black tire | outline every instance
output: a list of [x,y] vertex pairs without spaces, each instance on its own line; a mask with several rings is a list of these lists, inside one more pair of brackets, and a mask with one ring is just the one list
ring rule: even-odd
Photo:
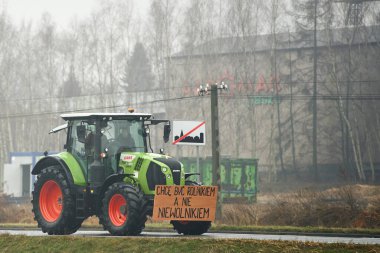
[[182,221],[170,221],[173,226],[174,230],[176,230],[178,234],[191,235],[200,235],[207,232],[211,226],[211,222],[209,221]]
[[[211,226],[211,222],[209,221],[171,221],[171,225],[172,224],[174,229],[178,234],[191,235],[200,235],[207,232]],[[189,185],[197,186],[201,184],[196,183],[198,182],[191,181],[186,181],[184,184]]]
[[[74,202],[75,198],[66,178],[59,168],[60,167],[52,166],[43,169],[34,185],[34,190],[32,193],[32,201],[34,217],[42,231],[51,235],[62,235],[75,233],[80,227],[83,220],[75,218],[75,206]],[[59,188],[63,196],[59,199],[62,208],[56,218],[48,219],[41,210],[40,202],[40,198],[44,198],[40,194],[43,187],[48,184],[52,184]]]
[[143,197],[142,196],[142,201],[140,217],[140,225],[142,228],[143,229],[145,228],[145,224],[147,220],[148,216],[152,216],[153,211],[153,207],[151,203]]
[[[99,216],[99,221],[103,226],[104,229],[109,231],[113,235],[119,236],[128,235],[139,235],[144,227],[146,219],[142,214],[142,208],[145,202],[145,201],[141,192],[138,188],[123,182],[118,182],[111,185],[105,193],[102,203],[101,213]],[[120,214],[126,214],[126,219],[114,212],[114,207],[119,205],[113,203],[117,203],[117,199],[120,201],[124,201],[125,205],[121,203],[120,210]]]

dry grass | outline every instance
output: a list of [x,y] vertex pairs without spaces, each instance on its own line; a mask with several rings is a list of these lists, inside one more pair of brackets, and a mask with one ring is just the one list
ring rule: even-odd
[[261,225],[290,226],[342,227],[371,228],[376,228],[380,227],[380,187],[376,186],[368,186],[357,185],[353,186],[345,186],[337,188],[332,188],[322,192],[309,189],[303,189],[294,193],[280,194],[262,197],[257,204],[251,205],[225,205],[223,209],[223,218],[222,223],[230,225]]
[[[357,228],[380,228],[380,186],[355,185],[333,188],[323,191],[318,191],[308,188],[292,193],[258,195],[258,203],[254,204],[225,204],[223,207],[223,218],[218,223],[234,226],[293,226],[334,227]],[[7,204],[5,196],[0,195],[0,223],[24,223],[35,224],[31,210],[32,208],[30,203],[22,204]],[[93,216],[86,220],[83,225],[86,226],[98,226],[98,218]],[[149,219],[147,223],[153,223]]]
[[0,194],[0,223],[34,223],[34,221],[32,211],[32,205],[30,204],[8,204],[6,200],[7,196],[3,195]]
[[95,216],[92,216],[88,218],[83,222],[82,226],[93,227],[99,226],[100,227],[99,223],[99,219]]

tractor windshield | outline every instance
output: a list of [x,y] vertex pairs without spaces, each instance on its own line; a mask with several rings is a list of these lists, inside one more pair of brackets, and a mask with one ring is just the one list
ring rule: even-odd
[[[122,152],[146,152],[146,146],[143,133],[144,129],[143,121],[135,119],[105,120],[100,121],[94,120],[75,120],[70,123],[70,131],[68,143],[68,149],[80,164],[83,170],[87,173],[88,165],[92,163],[101,153],[106,152],[108,156],[101,161],[106,167],[112,169],[108,174],[112,174],[116,171],[119,157]],[[96,134],[98,130],[101,134]],[[100,127],[97,130],[98,123]]]
[[143,132],[143,122],[136,120],[113,120],[108,122],[107,126],[102,131],[103,135],[107,138],[109,145],[113,147],[114,151],[118,153],[123,151],[138,152],[145,152],[145,146]]

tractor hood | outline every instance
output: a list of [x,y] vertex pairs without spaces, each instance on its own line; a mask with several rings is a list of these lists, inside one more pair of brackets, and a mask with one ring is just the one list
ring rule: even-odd
[[123,168],[125,173],[134,173],[142,168],[142,166],[149,166],[150,163],[154,163],[162,167],[166,167],[171,170],[175,173],[179,172],[183,169],[183,165],[179,161],[174,158],[170,156],[160,154],[152,153],[130,152],[121,152],[119,166]]
[[145,194],[153,194],[156,185],[185,185],[185,172],[182,164],[174,158],[166,155],[151,153],[127,152],[121,152],[120,158],[119,167],[123,168],[125,174],[134,174],[136,179],[140,182],[140,185],[143,190]]

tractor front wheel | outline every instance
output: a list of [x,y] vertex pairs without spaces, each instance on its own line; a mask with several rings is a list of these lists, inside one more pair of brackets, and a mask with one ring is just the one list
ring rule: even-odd
[[34,190],[32,193],[32,201],[34,218],[44,233],[59,235],[75,233],[81,225],[82,221],[75,218],[75,210],[74,199],[70,188],[66,178],[57,166],[51,166],[53,167],[48,167],[42,170],[34,186]]
[[142,193],[135,187],[121,182],[111,184],[105,194],[102,203],[102,213],[99,218],[101,225],[113,235],[121,236],[124,235],[136,235],[140,234],[145,224],[146,218],[141,217],[142,208],[144,201]]

